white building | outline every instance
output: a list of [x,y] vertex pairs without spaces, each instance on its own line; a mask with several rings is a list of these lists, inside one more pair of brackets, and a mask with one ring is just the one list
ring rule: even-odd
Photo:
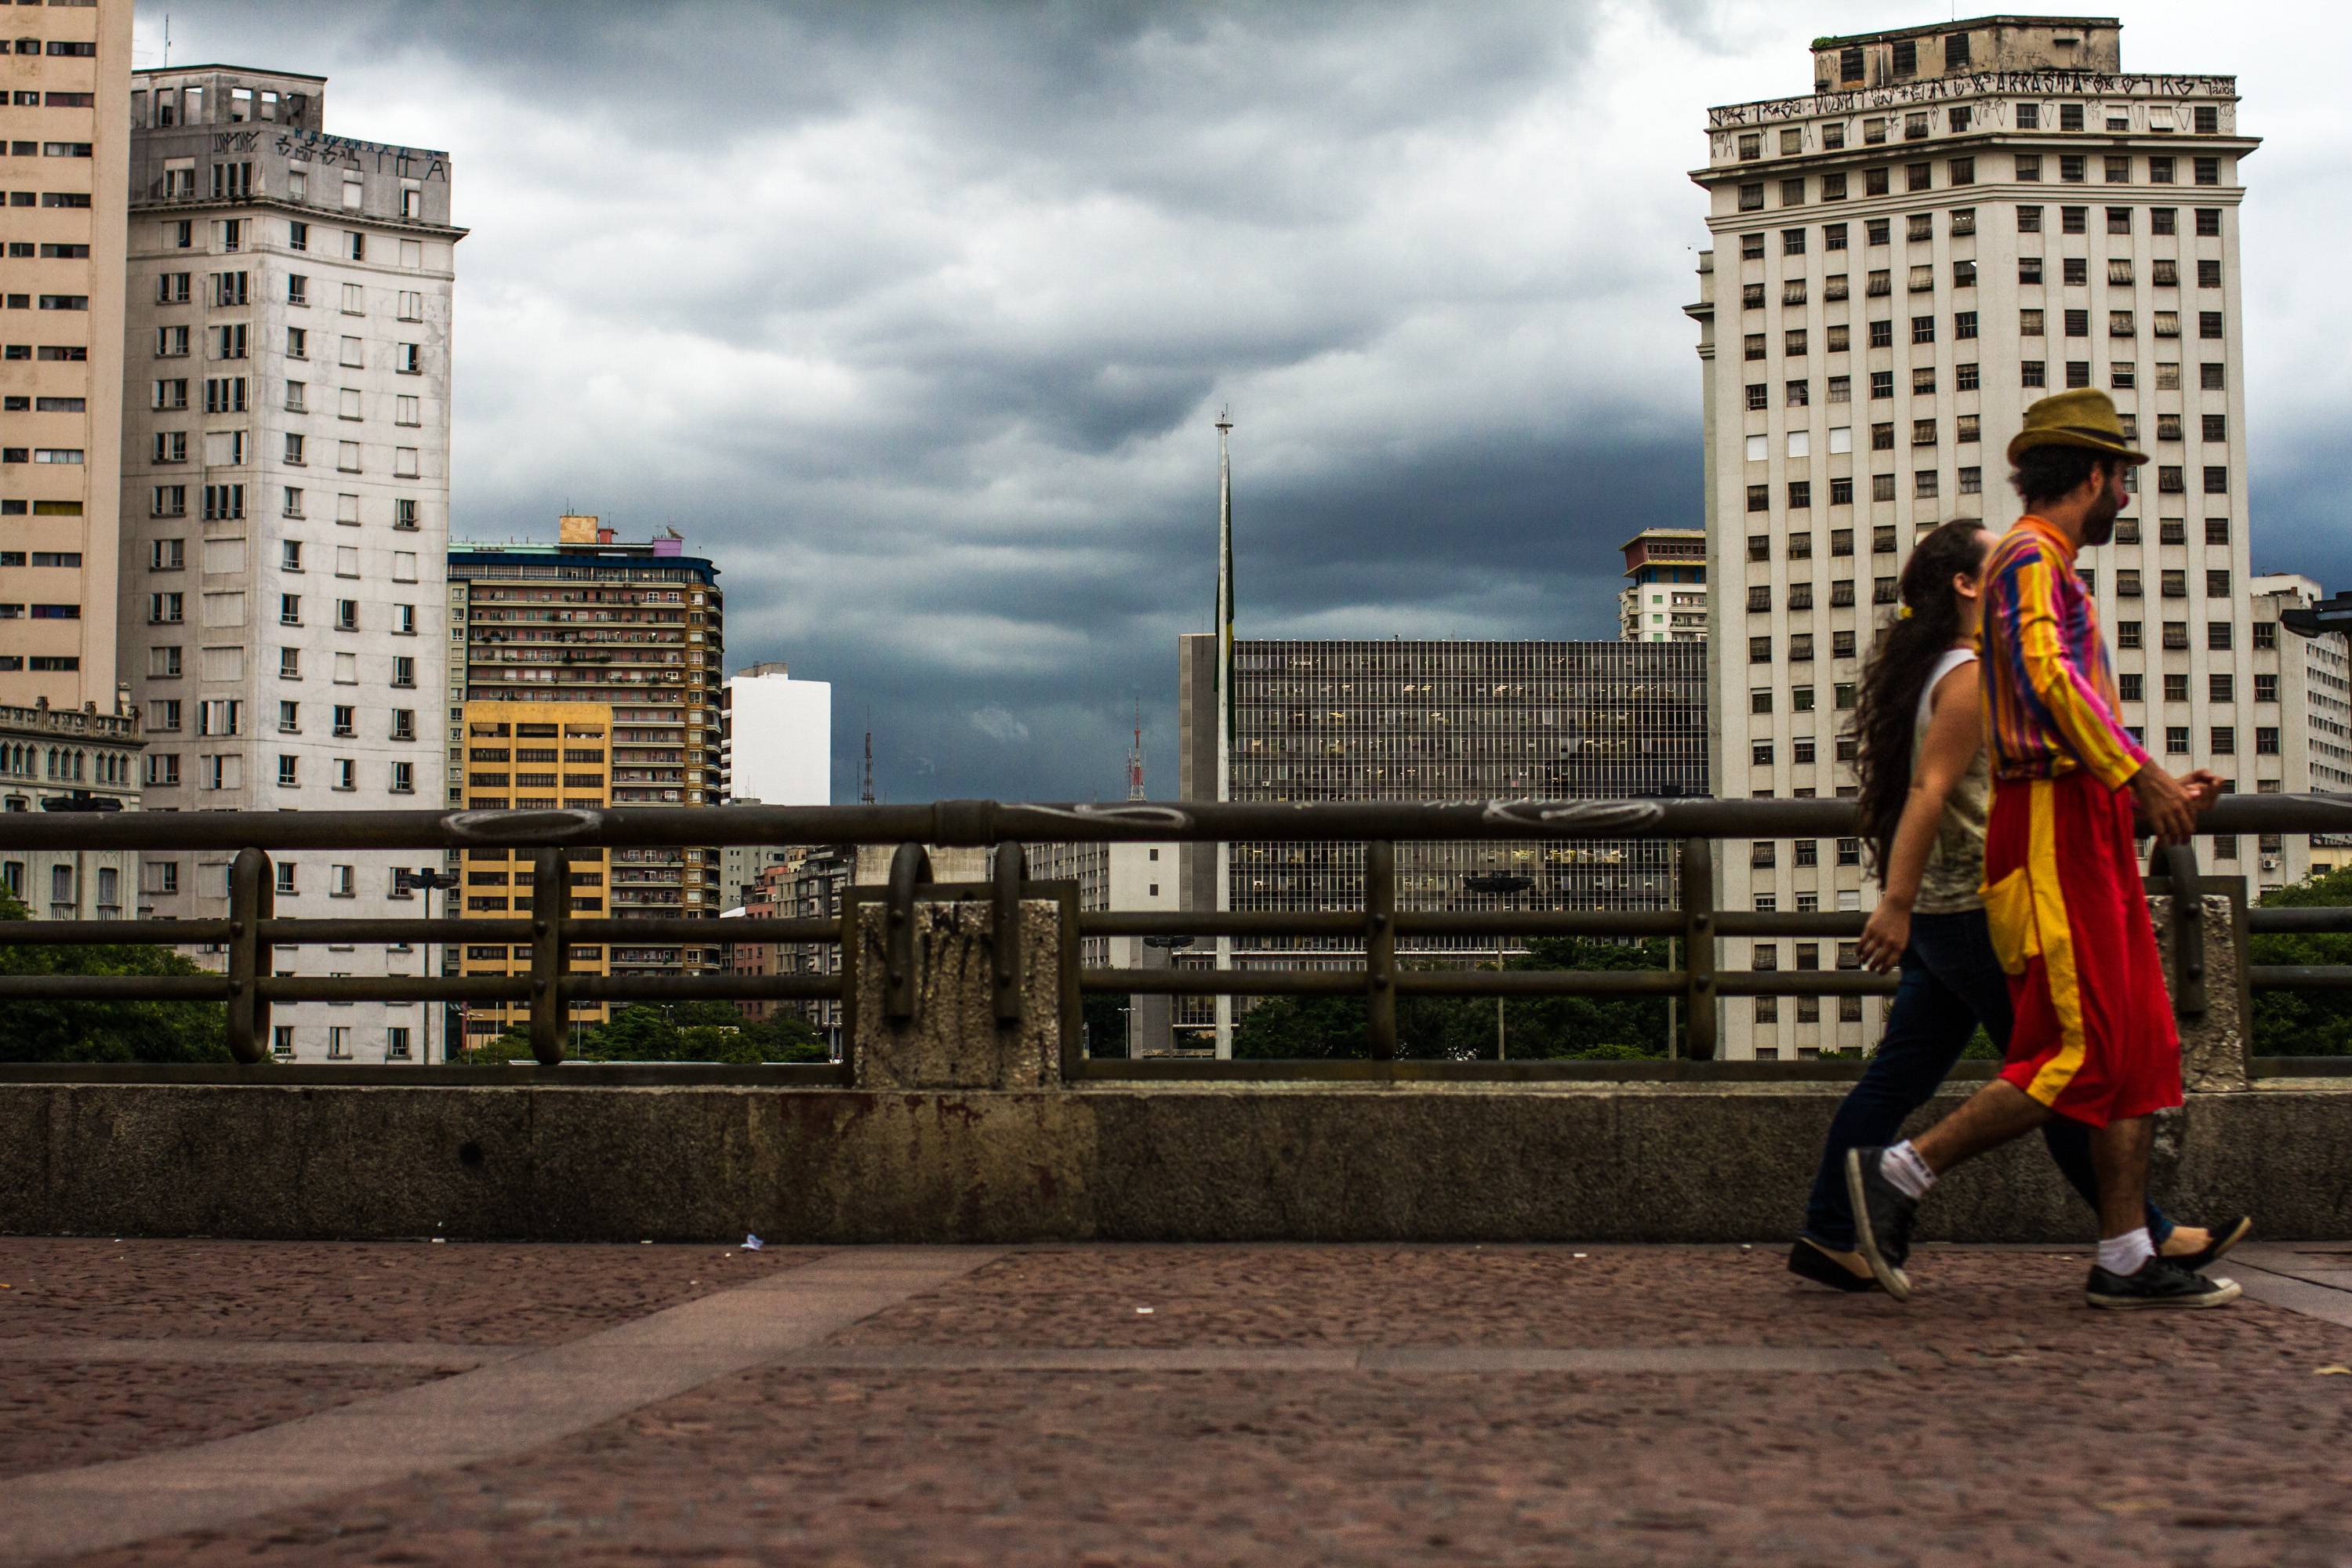
[[[2126,719],[2168,769],[2209,766],[2249,790],[2257,777],[2249,742],[2265,720],[2252,690],[2238,219],[2241,163],[2259,143],[2241,132],[2233,77],[2125,74],[2113,18],[1998,16],[1815,42],[1812,92],[1709,110],[1707,163],[1691,176],[1707,192],[1716,249],[1701,257],[1699,302],[1706,444],[1706,500],[1716,573],[1710,690],[1717,793],[1769,797],[1842,795],[1853,788],[1845,730],[1867,645],[1893,607],[1903,557],[1916,536],[1957,516],[2004,526],[2018,513],[2002,453],[2028,403],[2070,385],[2107,388],[2151,461],[2112,544],[2080,562],[2116,652]],[[1873,895],[1855,839],[1730,847],[1721,893],[1728,908],[1860,910]],[[1875,1041],[1878,1002],[1757,999],[1725,1007],[1728,1055],[1803,1056]],[[1839,943],[1756,942],[1759,962],[1852,962]],[[2247,847],[2218,844],[2210,865],[2225,875],[2252,871]]]
[[727,688],[730,719],[726,740],[730,797],[772,805],[831,805],[832,763],[832,710],[830,683],[792,679],[784,663],[774,660],[748,667],[730,678]]
[[[449,404],[454,245],[447,155],[325,135],[322,79],[215,65],[135,73],[126,330],[121,668],[148,722],[143,797],[148,810],[432,808],[443,804]],[[278,855],[276,906],[281,914],[351,918],[423,912],[412,893],[394,889],[394,868],[429,862],[425,855],[341,851]],[[272,1048],[299,1059],[419,1060],[426,1045],[420,1005],[301,1005],[277,1008]],[[226,856],[154,855],[143,863],[140,911],[167,919],[226,915]],[[417,970],[422,954],[364,947],[278,949],[279,973],[375,974]]]
[[[2255,791],[2352,795],[2352,671],[2343,634],[2301,637],[2284,626],[2284,612],[2316,605],[2326,595],[2314,579],[2293,574],[2268,574],[2251,579],[2252,668],[2257,717],[2254,742]],[[2314,838],[2308,845],[2308,866],[2298,854],[2303,836],[2263,836],[2254,845],[2253,892],[2259,894],[2317,868],[2339,868],[2352,861],[2352,843],[2336,835]]]

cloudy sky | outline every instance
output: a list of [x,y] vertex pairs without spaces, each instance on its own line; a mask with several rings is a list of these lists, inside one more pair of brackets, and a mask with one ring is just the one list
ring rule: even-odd
[[[1643,525],[1698,525],[1698,371],[1687,319],[1704,201],[1684,173],[1703,160],[1706,106],[1807,90],[1811,36],[1935,21],[1948,4],[1610,3],[755,4],[727,0],[169,0],[173,63],[215,60],[329,75],[329,132],[451,152],[459,247],[453,518],[462,539],[550,538],[559,510],[598,511],[633,538],[671,522],[723,567],[730,663],[773,658],[835,687],[835,799],[849,799],[869,711],[884,797],[1116,798],[1138,699],[1155,795],[1174,779],[1174,637],[1207,626],[1214,591],[1215,410],[1234,410],[1240,623],[1244,636],[1611,637],[1622,540]],[[2125,6],[2126,69],[2235,72],[2255,135],[2243,228],[2255,563],[2352,585],[2341,458],[2352,391],[2343,258],[2352,251],[2340,63],[2352,49],[2347,7],[2262,3],[2259,26],[2222,27],[2203,1]],[[140,8],[140,64],[163,63],[163,4]]]

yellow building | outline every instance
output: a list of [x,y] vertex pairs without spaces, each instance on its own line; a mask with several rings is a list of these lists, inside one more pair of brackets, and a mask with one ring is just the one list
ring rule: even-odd
[[0,58],[0,189],[6,190],[8,243],[0,260],[0,288],[7,310],[0,374],[6,414],[0,423],[0,705],[116,710],[118,591],[132,0],[13,9]]
[[[472,700],[463,703],[464,762],[451,767],[452,781],[465,810],[602,808],[611,803],[613,710],[609,705],[572,701]],[[513,919],[532,911],[532,850],[468,849],[462,854],[461,920]],[[607,855],[601,848],[571,851],[571,914],[602,919],[609,909]],[[470,976],[520,975],[530,972],[530,946],[465,943],[459,973]],[[529,1025],[529,1004],[520,1000],[510,1004],[467,1004],[464,1033],[469,1046]],[[573,973],[603,975],[610,972],[603,945],[575,945],[568,965]],[[608,1004],[574,1003],[571,1012],[574,1028],[604,1021]]]

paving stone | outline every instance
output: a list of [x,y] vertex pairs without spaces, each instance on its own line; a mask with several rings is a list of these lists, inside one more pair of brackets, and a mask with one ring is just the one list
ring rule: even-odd
[[397,1243],[295,1243],[0,1237],[0,1338],[75,1335],[110,1339],[215,1337],[242,1340],[402,1340],[495,1344],[548,1343],[593,1331],[812,1259],[814,1250],[778,1248],[749,1253],[726,1247]]
[[[820,1352],[866,1365],[751,1367],[511,1458],[393,1482],[85,1558],[100,1564],[299,1564],[490,1560],[506,1568],[627,1563],[1435,1564],[2167,1563],[2340,1568],[2352,1560],[2352,1378],[2318,1373],[2352,1359],[2352,1329],[2252,1300],[2216,1313],[2099,1314],[2081,1305],[2082,1252],[1923,1247],[1911,1306],[1801,1285],[1769,1248],[1168,1247],[1025,1251],[838,1331]],[[1690,1369],[1707,1352],[1862,1354],[1885,1371]],[[1158,1351],[1187,1353],[1206,1370],[1152,1370]],[[1431,1371],[1349,1371],[1420,1353]],[[1024,1371],[1021,1352],[1074,1353]]]

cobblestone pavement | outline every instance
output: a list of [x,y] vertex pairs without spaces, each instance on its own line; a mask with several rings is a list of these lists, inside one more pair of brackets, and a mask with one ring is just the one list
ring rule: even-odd
[[747,1281],[758,1273],[809,1260],[813,1251],[693,1247],[606,1247],[135,1240],[0,1237],[0,1339],[76,1335],[94,1338],[208,1337],[239,1340],[408,1340],[489,1344],[535,1344],[562,1341]]
[[[1021,1250],[832,1334],[878,1363],[852,1370],[780,1361],[728,1375],[502,1461],[426,1475],[80,1559],[102,1563],[656,1563],[1185,1564],[1193,1563],[2146,1563],[2352,1566],[2352,1325],[2251,1300],[2219,1313],[2108,1315],[2081,1306],[2085,1255],[2053,1249],[1923,1248],[1914,1304],[1836,1295],[1791,1281],[1776,1249],[1715,1247],[1060,1247]],[[1151,1371],[1146,1352],[1400,1345],[1654,1349],[1758,1346],[1881,1351],[1890,1371],[1399,1372],[1293,1368]],[[1139,1370],[1010,1372],[939,1365],[943,1351],[1098,1346],[1137,1352]],[[659,1252],[709,1257],[709,1249],[434,1248],[435,1255],[570,1253],[584,1284],[599,1258],[660,1301]],[[188,1243],[176,1268],[134,1276],[179,1293],[203,1322],[209,1288],[250,1291],[251,1249],[218,1272]],[[31,1245],[0,1241],[0,1279]],[[350,1271],[305,1274],[350,1290]],[[394,1289],[430,1294],[436,1274]]]
[[177,1363],[91,1364],[56,1360],[0,1362],[0,1479],[121,1458],[161,1447],[198,1443],[266,1427],[329,1407],[412,1385],[436,1375],[428,1369],[373,1366],[288,1367]]

